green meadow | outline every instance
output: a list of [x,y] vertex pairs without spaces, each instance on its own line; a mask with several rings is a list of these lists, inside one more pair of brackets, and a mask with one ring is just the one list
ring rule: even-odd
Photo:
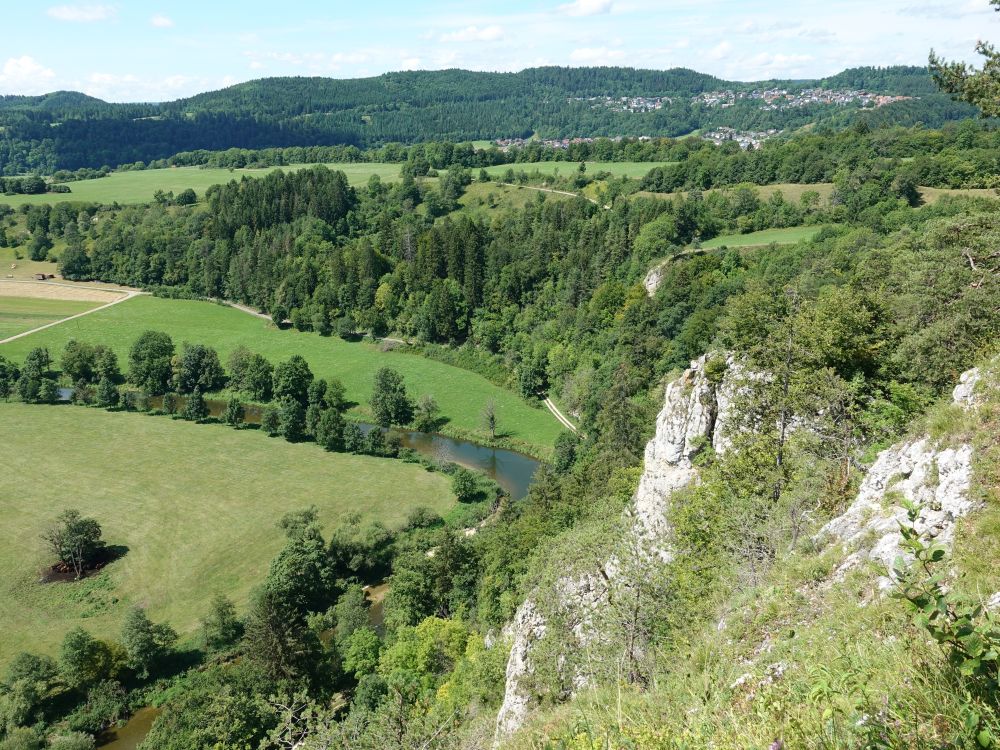
[[[0,567],[5,572],[0,581],[0,665],[22,650],[55,654],[66,631],[79,624],[98,636],[117,636],[123,615],[134,605],[146,607],[153,620],[166,621],[184,635],[193,632],[215,593],[226,593],[242,610],[252,586],[263,580],[270,560],[281,547],[283,535],[276,524],[285,512],[314,505],[327,532],[353,512],[398,529],[414,507],[422,506],[444,515],[455,503],[447,477],[401,461],[326,452],[311,443],[291,444],[254,430],[237,431],[220,425],[202,425],[142,414],[110,412],[67,405],[49,406],[0,402],[0,443],[5,447],[0,489]],[[52,561],[40,536],[59,512],[72,507],[99,521],[107,544],[127,547],[127,553],[99,573],[78,582],[40,582],[41,573]]]
[[512,443],[546,456],[562,428],[545,408],[533,406],[513,393],[495,385],[475,373],[412,354],[385,352],[376,345],[290,330],[278,330],[272,323],[221,304],[140,296],[114,306],[0,346],[0,354],[20,363],[33,347],[46,346],[56,361],[69,339],[110,345],[117,353],[124,368],[131,343],[145,330],[154,329],[169,332],[179,350],[183,342],[206,344],[217,348],[224,365],[230,353],[240,344],[264,355],[275,364],[297,353],[305,357],[317,377],[341,379],[346,387],[348,399],[358,404],[352,411],[361,418],[369,414],[368,404],[375,372],[382,366],[392,366],[402,374],[412,397],[431,393],[441,406],[442,416],[449,420],[443,431],[486,442],[489,436],[480,419],[484,408],[489,401],[495,401],[499,432]]
[[772,244],[794,244],[800,241],[810,239],[818,233],[823,227],[813,225],[807,226],[772,229],[744,234],[734,234],[719,236],[701,243],[701,247],[705,249],[712,249],[725,246],[734,248],[766,246]]
[[[533,163],[521,163],[493,166],[485,169],[492,177],[502,177],[508,169],[513,169],[515,173],[523,171],[529,174],[537,172],[543,175],[553,175],[557,174],[562,177],[570,177],[577,173],[579,166],[577,162],[565,161],[548,161]],[[588,174],[594,175],[600,172],[608,172],[617,177],[641,178],[654,168],[667,165],[672,162],[611,162],[589,161],[586,165]]]
[[[239,169],[187,167],[114,172],[103,178],[66,183],[72,192],[67,194],[19,195],[0,195],[0,202],[12,205],[54,203],[72,201],[103,203],[137,204],[152,202],[156,190],[177,194],[188,188],[194,189],[200,199],[210,186],[248,177],[262,177],[278,168]],[[366,184],[371,175],[376,174],[388,182],[399,179],[401,165],[377,163],[335,163],[325,165],[330,169],[343,171],[351,184],[358,186]],[[298,164],[279,168],[286,171],[292,171],[313,165]]]
[[0,340],[97,307],[103,303],[71,300],[0,296]]

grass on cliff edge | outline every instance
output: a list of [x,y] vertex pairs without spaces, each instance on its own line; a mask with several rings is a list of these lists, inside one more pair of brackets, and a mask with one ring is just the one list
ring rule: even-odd
[[348,343],[336,337],[322,337],[317,334],[277,329],[269,322],[223,305],[200,301],[175,300],[142,296],[0,346],[0,355],[20,363],[33,347],[46,346],[56,362],[70,338],[94,344],[103,343],[114,348],[124,369],[131,345],[143,331],[152,329],[168,332],[178,350],[184,342],[205,344],[216,348],[225,366],[230,353],[240,344],[262,354],[275,365],[297,353],[307,359],[316,377],[341,379],[346,387],[348,399],[359,404],[353,410],[358,417],[369,416],[368,403],[376,370],[385,365],[400,371],[410,394],[414,399],[426,393],[434,396],[448,421],[445,432],[486,442],[490,436],[483,426],[482,413],[488,401],[495,401],[498,429],[514,445],[519,445],[545,457],[563,428],[546,409],[533,406],[514,394],[493,384],[478,374],[411,354],[383,352],[374,344]]
[[[124,614],[133,605],[145,606],[153,620],[168,622],[184,634],[193,631],[215,593],[225,593],[242,608],[252,587],[262,580],[284,537],[275,524],[285,512],[315,504],[327,532],[354,511],[398,529],[412,509],[421,505],[443,515],[455,504],[447,477],[401,461],[326,452],[311,443],[291,444],[255,430],[233,430],[221,425],[200,425],[137,413],[115,413],[67,405],[50,406],[0,402],[0,443],[5,447],[0,492],[0,633],[0,665],[22,650],[55,653],[65,632],[78,624],[100,636],[116,636]],[[52,560],[40,536],[58,513],[72,507],[101,522],[107,543],[128,546],[128,553],[94,577],[71,583],[38,583],[39,573]]]

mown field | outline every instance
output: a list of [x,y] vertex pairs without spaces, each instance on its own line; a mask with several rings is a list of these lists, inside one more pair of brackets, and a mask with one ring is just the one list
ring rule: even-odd
[[813,238],[821,229],[819,225],[806,226],[764,230],[745,234],[733,234],[720,236],[701,242],[701,247],[705,249],[712,249],[725,246],[734,248],[766,246],[773,243],[780,244],[794,244],[800,241]]
[[499,432],[545,456],[562,428],[546,409],[534,407],[513,393],[496,386],[477,374],[415,355],[381,351],[375,344],[345,342],[338,338],[275,328],[271,323],[232,308],[208,302],[171,300],[142,296],[0,346],[0,354],[19,362],[34,346],[46,346],[57,361],[68,339],[107,344],[116,350],[124,367],[131,344],[145,330],[154,329],[169,332],[178,348],[183,342],[207,344],[217,348],[224,364],[235,347],[243,345],[277,363],[297,353],[306,358],[317,377],[340,378],[346,386],[348,399],[358,403],[354,410],[359,416],[367,416],[373,376],[379,367],[389,365],[402,373],[412,397],[431,393],[441,406],[442,415],[450,420],[444,431],[483,440],[488,437],[480,417],[487,402],[495,400]]
[[[0,442],[4,447],[0,491],[0,569],[0,665],[22,650],[55,653],[65,632],[76,624],[104,637],[117,634],[123,614],[133,605],[145,606],[153,620],[166,620],[184,634],[193,631],[214,593],[224,593],[242,606],[251,588],[263,579],[270,560],[282,545],[282,533],[275,524],[286,511],[316,505],[327,531],[353,512],[398,528],[412,509],[422,505],[444,515],[455,503],[447,477],[401,461],[326,452],[311,443],[291,444],[253,430],[236,431],[220,425],[201,425],[141,414],[115,413],[66,405],[47,406],[0,403]],[[68,507],[99,520],[108,544],[128,547],[127,553],[99,574],[81,582],[39,583],[39,575],[51,561],[40,536],[56,515]]]
[[102,303],[88,301],[18,297],[4,295],[0,288],[0,340],[97,307]]
[[[261,177],[278,168],[244,169],[177,167],[173,168],[137,171],[114,172],[103,178],[67,183],[72,191],[68,194],[18,195],[0,195],[0,202],[12,205],[54,203],[70,201],[131,204],[151,202],[157,190],[178,193],[188,188],[193,188],[200,198],[210,186],[245,177]],[[343,171],[352,185],[364,185],[373,174],[378,174],[383,180],[392,181],[399,179],[401,165],[374,163],[338,163],[325,165],[331,169]],[[310,165],[299,165],[280,167],[286,171],[296,170]]]

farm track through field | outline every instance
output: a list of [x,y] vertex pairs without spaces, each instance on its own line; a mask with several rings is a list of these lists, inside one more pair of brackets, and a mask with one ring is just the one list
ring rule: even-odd
[[[123,293],[121,297],[87,311],[70,316],[0,340],[0,345],[5,344],[64,323],[107,309],[140,295],[149,293],[134,290],[122,289],[111,289],[110,291],[115,291]],[[44,282],[36,282],[40,284],[45,284],[49,286],[59,286],[73,288],[72,285]],[[33,283],[31,282],[18,282],[22,283]]]

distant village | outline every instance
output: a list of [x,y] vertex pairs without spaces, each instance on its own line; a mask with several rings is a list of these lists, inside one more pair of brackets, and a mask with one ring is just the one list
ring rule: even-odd
[[754,150],[762,146],[765,141],[778,135],[783,131],[772,129],[764,131],[741,131],[728,127],[719,127],[714,130],[700,135],[704,139],[719,145],[730,142],[735,142],[744,150]]
[[[708,107],[730,108],[740,101],[759,102],[761,110],[779,110],[803,107],[816,104],[831,105],[858,104],[863,107],[881,107],[894,102],[912,99],[908,96],[874,94],[863,90],[832,90],[817,88],[805,89],[797,92],[776,88],[763,90],[743,91],[726,90],[702,93],[691,98],[692,103]],[[675,98],[638,96],[618,97],[605,96],[601,97],[572,97],[568,101],[589,103],[592,108],[605,108],[620,112],[639,114],[657,111],[674,102]]]
[[[622,135],[612,137],[580,137],[557,139],[518,138],[498,139],[493,141],[500,151],[507,152],[513,149],[522,149],[532,145],[555,149],[569,149],[572,145],[585,144],[591,144],[599,140],[609,140],[613,142],[619,142],[624,139]],[[642,141],[653,140],[648,136],[635,137],[629,136],[630,139]]]
[[616,111],[632,113],[646,113],[662,109],[666,105],[671,104],[675,99],[668,97],[577,97],[569,99],[570,102],[590,102],[593,108],[603,107]]
[[692,98],[693,102],[704,106],[725,108],[734,106],[738,101],[753,101],[760,102],[760,110],[777,110],[797,108],[818,104],[825,105],[839,105],[858,104],[863,107],[880,107],[899,101],[909,100],[914,97],[876,94],[861,90],[831,90],[815,88],[792,93],[785,89],[775,89],[744,91],[719,91],[702,93]]
[[[758,149],[765,141],[778,135],[783,131],[775,129],[763,131],[744,131],[722,126],[708,132],[700,134],[701,138],[719,145],[730,142],[735,142],[744,150]],[[533,145],[551,149],[564,150],[579,144],[591,144],[599,140],[609,140],[615,142],[623,141],[623,136],[602,138],[582,137],[555,139],[516,138],[497,139],[493,142],[499,150],[506,153],[511,150],[523,149]],[[654,140],[649,136],[630,137],[640,141]]]

